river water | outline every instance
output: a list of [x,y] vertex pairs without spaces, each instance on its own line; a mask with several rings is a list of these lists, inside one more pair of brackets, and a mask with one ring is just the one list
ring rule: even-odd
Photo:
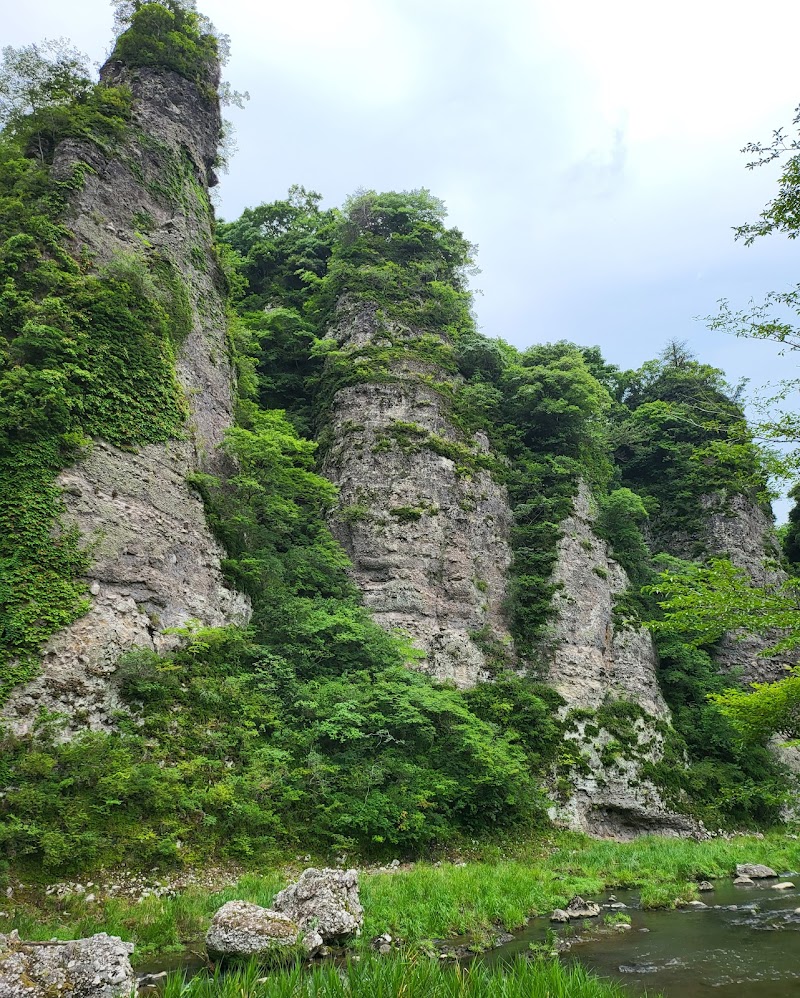
[[[562,956],[565,962],[577,961],[603,977],[617,979],[635,996],[663,994],[667,998],[800,998],[800,912],[800,874],[781,875],[798,885],[797,889],[781,891],[773,889],[778,880],[756,882],[752,887],[734,886],[731,881],[716,882],[714,891],[701,894],[705,909],[640,910],[638,893],[619,890],[613,896],[627,907],[621,910],[632,919],[630,931],[603,927],[603,915],[615,911],[604,907],[603,914],[576,927],[553,926],[555,933],[571,943]],[[531,944],[541,945],[547,935],[549,920],[537,917],[511,941],[479,957],[484,962],[497,963],[530,954]],[[153,966],[140,968],[140,973],[180,969],[189,976],[199,971],[204,962],[201,956],[187,953],[155,961]],[[608,903],[608,898],[597,898],[602,903]]]
[[[600,975],[623,982],[632,995],[663,993],[667,998],[800,998],[800,915],[794,912],[800,905],[800,889],[776,891],[777,880],[757,882],[753,887],[737,887],[729,881],[717,883],[714,891],[699,895],[708,908],[670,911],[641,911],[638,906],[638,894],[616,890],[615,898],[628,906],[623,912],[631,918],[632,926],[628,931],[590,929],[584,936],[582,928],[573,931],[571,948],[564,954],[565,961],[576,960]],[[528,944],[542,940],[546,930],[542,919],[534,919],[523,933],[488,956],[492,962],[530,951]],[[786,877],[800,887],[800,876],[791,874]],[[602,922],[603,916],[590,922]],[[559,925],[558,935],[565,933]]]

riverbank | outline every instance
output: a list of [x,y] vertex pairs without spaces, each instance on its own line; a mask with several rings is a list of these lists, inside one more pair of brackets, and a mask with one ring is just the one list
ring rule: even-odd
[[[452,862],[407,864],[361,873],[361,896],[365,911],[364,940],[388,932],[407,946],[423,946],[427,940],[467,934],[490,940],[496,931],[519,929],[530,916],[548,914],[577,894],[588,896],[623,887],[640,889],[643,907],[668,907],[695,898],[697,882],[733,875],[737,863],[765,863],[779,872],[800,869],[800,839],[787,833],[719,838],[701,842],[648,836],[629,842],[600,841],[572,833],[550,833],[525,841],[476,846]],[[178,888],[153,871],[149,888],[142,879],[134,894],[105,895],[101,886],[114,878],[95,876],[100,886],[60,894],[41,885],[11,883],[12,897],[3,898],[0,932],[17,928],[24,939],[74,938],[104,931],[135,943],[134,962],[140,964],[158,955],[202,948],[202,940],[213,913],[226,901],[238,898],[268,907],[276,893],[313,861],[304,861],[261,873],[219,870],[213,878],[178,876]]]

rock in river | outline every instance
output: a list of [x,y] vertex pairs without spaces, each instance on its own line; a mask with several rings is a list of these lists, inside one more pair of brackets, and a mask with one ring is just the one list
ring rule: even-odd
[[596,917],[600,914],[600,907],[598,903],[584,901],[582,897],[575,895],[567,906],[566,911],[570,919]]
[[763,879],[777,876],[776,872],[769,867],[762,864],[737,864],[736,869],[737,876],[742,877],[748,877],[754,879]]

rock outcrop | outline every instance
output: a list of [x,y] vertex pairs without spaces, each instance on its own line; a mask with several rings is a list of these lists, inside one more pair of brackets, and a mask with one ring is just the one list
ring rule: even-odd
[[298,881],[276,894],[271,910],[240,900],[229,901],[216,912],[206,937],[206,947],[210,957],[216,960],[230,960],[256,958],[268,962],[294,950],[314,954],[325,944],[339,944],[360,933],[363,922],[363,910],[360,904],[357,870],[309,869],[303,872]]
[[[610,557],[607,544],[594,534],[591,495],[582,482],[575,498],[572,515],[562,523],[557,563],[552,580],[560,586],[554,596],[554,620],[541,650],[548,667],[547,679],[567,702],[562,711],[567,723],[565,739],[574,744],[575,759],[552,815],[573,828],[598,834],[630,837],[644,830],[665,834],[688,834],[696,828],[693,822],[668,810],[653,783],[642,776],[641,764],[660,760],[670,716],[657,679],[658,658],[650,633],[644,628],[622,624],[614,615],[615,598],[628,588],[628,578],[622,567]],[[624,704],[618,724],[625,726],[625,738],[604,726],[601,708]]]
[[330,526],[352,560],[352,575],[376,621],[388,629],[405,630],[425,653],[424,669],[440,679],[448,679],[465,688],[487,675],[487,648],[510,649],[511,641],[503,611],[511,556],[509,540],[511,520],[506,494],[480,462],[489,456],[486,438],[466,439],[449,420],[447,401],[439,385],[455,384],[457,377],[415,356],[412,345],[426,332],[380,318],[376,305],[344,301],[339,304],[336,325],[328,332],[340,349],[354,354],[353,365],[363,362],[356,352],[390,342],[409,346],[389,366],[389,375],[340,388],[333,398],[330,417],[331,445],[324,460],[323,473],[340,487],[340,501]]
[[130,998],[136,985],[129,957],[134,948],[133,944],[102,932],[89,938],[62,942],[26,942],[19,939],[18,932],[7,935],[0,934],[0,998],[52,998],[57,995],[72,998]]
[[358,872],[354,869],[346,870],[309,868],[303,872],[298,881],[277,894],[273,902],[275,910],[283,913],[293,920],[302,931],[315,930],[325,943],[340,942],[350,937],[359,935],[363,924],[363,911],[359,897]]
[[240,900],[233,900],[222,906],[215,914],[206,936],[206,947],[210,958],[214,960],[243,960],[257,958],[266,962],[296,948],[299,942],[300,932],[296,923],[287,915]]
[[[76,728],[106,728],[119,705],[109,679],[119,654],[137,644],[161,652],[172,641],[162,631],[194,621],[213,626],[248,619],[248,601],[225,587],[220,570],[221,551],[206,525],[201,500],[186,482],[186,475],[199,469],[216,471],[221,460],[216,449],[232,419],[233,374],[226,345],[226,320],[220,292],[221,278],[213,250],[207,188],[216,182],[213,172],[221,128],[218,101],[210,96],[215,80],[205,89],[171,71],[144,68],[133,70],[111,61],[100,72],[106,83],[130,85],[133,95],[133,120],[123,147],[111,155],[91,143],[68,138],[57,148],[52,168],[55,178],[66,178],[81,166],[85,183],[72,193],[68,221],[72,234],[71,251],[99,269],[117,256],[146,253],[168,262],[186,286],[192,325],[179,350],[176,371],[190,410],[184,439],[146,446],[134,454],[96,440],[90,454],[59,476],[66,508],[65,523],[78,527],[93,556],[89,574],[91,607],[87,615],[56,635],[44,647],[42,672],[32,683],[12,693],[1,718],[20,734],[30,730],[41,707],[76,718]],[[146,225],[146,241],[136,230]]]

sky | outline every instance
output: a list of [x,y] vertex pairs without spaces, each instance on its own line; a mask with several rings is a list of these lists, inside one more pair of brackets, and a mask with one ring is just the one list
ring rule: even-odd
[[[521,346],[558,339],[600,346],[607,359],[627,369],[656,356],[670,338],[686,340],[699,359],[724,369],[732,382],[749,377],[752,387],[796,374],[797,363],[770,344],[735,339],[704,324],[722,297],[737,307],[798,283],[799,244],[777,234],[748,247],[734,240],[732,227],[754,220],[777,190],[775,165],[748,172],[740,149],[749,141],[769,141],[774,128],[789,125],[800,99],[800,72],[784,41],[800,37],[800,3],[790,0],[672,0],[668,5],[631,0],[316,0],[199,0],[200,9],[233,40],[227,80],[252,96],[243,112],[231,108],[239,147],[219,192],[219,213],[231,220],[245,207],[282,197],[295,182],[322,193],[325,205],[337,205],[357,189],[394,190],[427,188],[447,203],[450,221],[479,246],[476,309],[481,330]],[[106,0],[43,0],[21,5],[5,0],[3,44],[20,45],[46,37],[67,36],[94,60],[103,60],[110,46],[112,11]]]

